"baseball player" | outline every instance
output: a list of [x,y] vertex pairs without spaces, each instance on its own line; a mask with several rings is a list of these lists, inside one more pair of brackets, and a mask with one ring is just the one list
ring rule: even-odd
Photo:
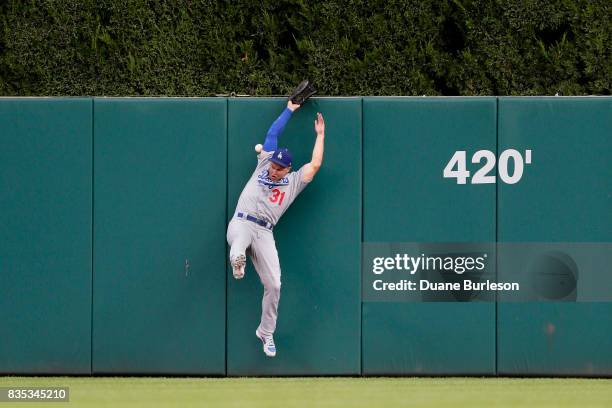
[[292,156],[288,148],[278,148],[278,140],[293,112],[301,106],[289,100],[286,108],[272,124],[266,136],[265,141],[259,152],[257,166],[245,186],[239,198],[234,215],[228,226],[227,239],[230,246],[230,262],[232,266],[234,279],[244,278],[247,250],[264,288],[260,323],[255,334],[263,343],[263,350],[266,356],[273,357],[277,354],[273,336],[276,326],[281,284],[281,270],[273,233],[273,229],[282,215],[313,178],[321,166],[323,158],[325,125],[322,114],[318,113],[314,125],[316,137],[311,161],[302,166],[298,171],[292,171]]

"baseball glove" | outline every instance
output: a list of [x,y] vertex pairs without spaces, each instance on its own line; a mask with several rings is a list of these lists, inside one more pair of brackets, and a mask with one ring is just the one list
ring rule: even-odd
[[316,89],[313,86],[308,80],[304,80],[296,87],[289,97],[289,99],[292,103],[301,105],[306,102],[308,98],[309,98],[316,93]]

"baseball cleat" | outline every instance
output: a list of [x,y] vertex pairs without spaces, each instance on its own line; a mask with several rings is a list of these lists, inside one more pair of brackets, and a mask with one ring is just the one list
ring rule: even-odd
[[241,279],[243,278],[245,273],[246,257],[243,253],[239,255],[235,256],[231,263],[233,270],[233,275],[235,279]]
[[263,350],[267,357],[275,357],[276,353],[276,349],[275,344],[273,338],[273,336],[269,336],[261,335],[256,329],[256,336],[262,341],[263,345]]

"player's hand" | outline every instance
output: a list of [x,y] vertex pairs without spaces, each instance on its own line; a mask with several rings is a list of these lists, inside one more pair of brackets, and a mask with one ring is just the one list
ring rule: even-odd
[[321,113],[319,111],[317,114],[317,118],[314,122],[314,129],[318,136],[320,135],[324,135],[325,129],[325,124],[324,119]]
[[301,105],[292,103],[290,100],[289,100],[287,104],[287,108],[291,110],[292,112],[298,109]]

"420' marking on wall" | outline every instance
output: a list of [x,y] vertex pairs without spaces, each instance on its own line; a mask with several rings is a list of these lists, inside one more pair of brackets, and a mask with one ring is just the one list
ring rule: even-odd
[[[498,173],[501,181],[507,184],[517,184],[521,179],[525,169],[525,165],[531,164],[531,150],[525,150],[525,160],[520,152],[514,149],[509,149],[501,152],[498,160],[494,153],[488,150],[480,150],[475,152],[471,158],[471,163],[476,164],[484,163],[474,174],[471,180],[470,184],[491,184],[496,183],[496,176],[490,174],[497,164]],[[443,171],[443,178],[456,178],[456,184],[466,184],[470,176],[470,172],[467,168],[466,161],[467,151],[456,151],[447,164]],[[512,162],[512,174],[510,174],[509,167],[510,162]]]

